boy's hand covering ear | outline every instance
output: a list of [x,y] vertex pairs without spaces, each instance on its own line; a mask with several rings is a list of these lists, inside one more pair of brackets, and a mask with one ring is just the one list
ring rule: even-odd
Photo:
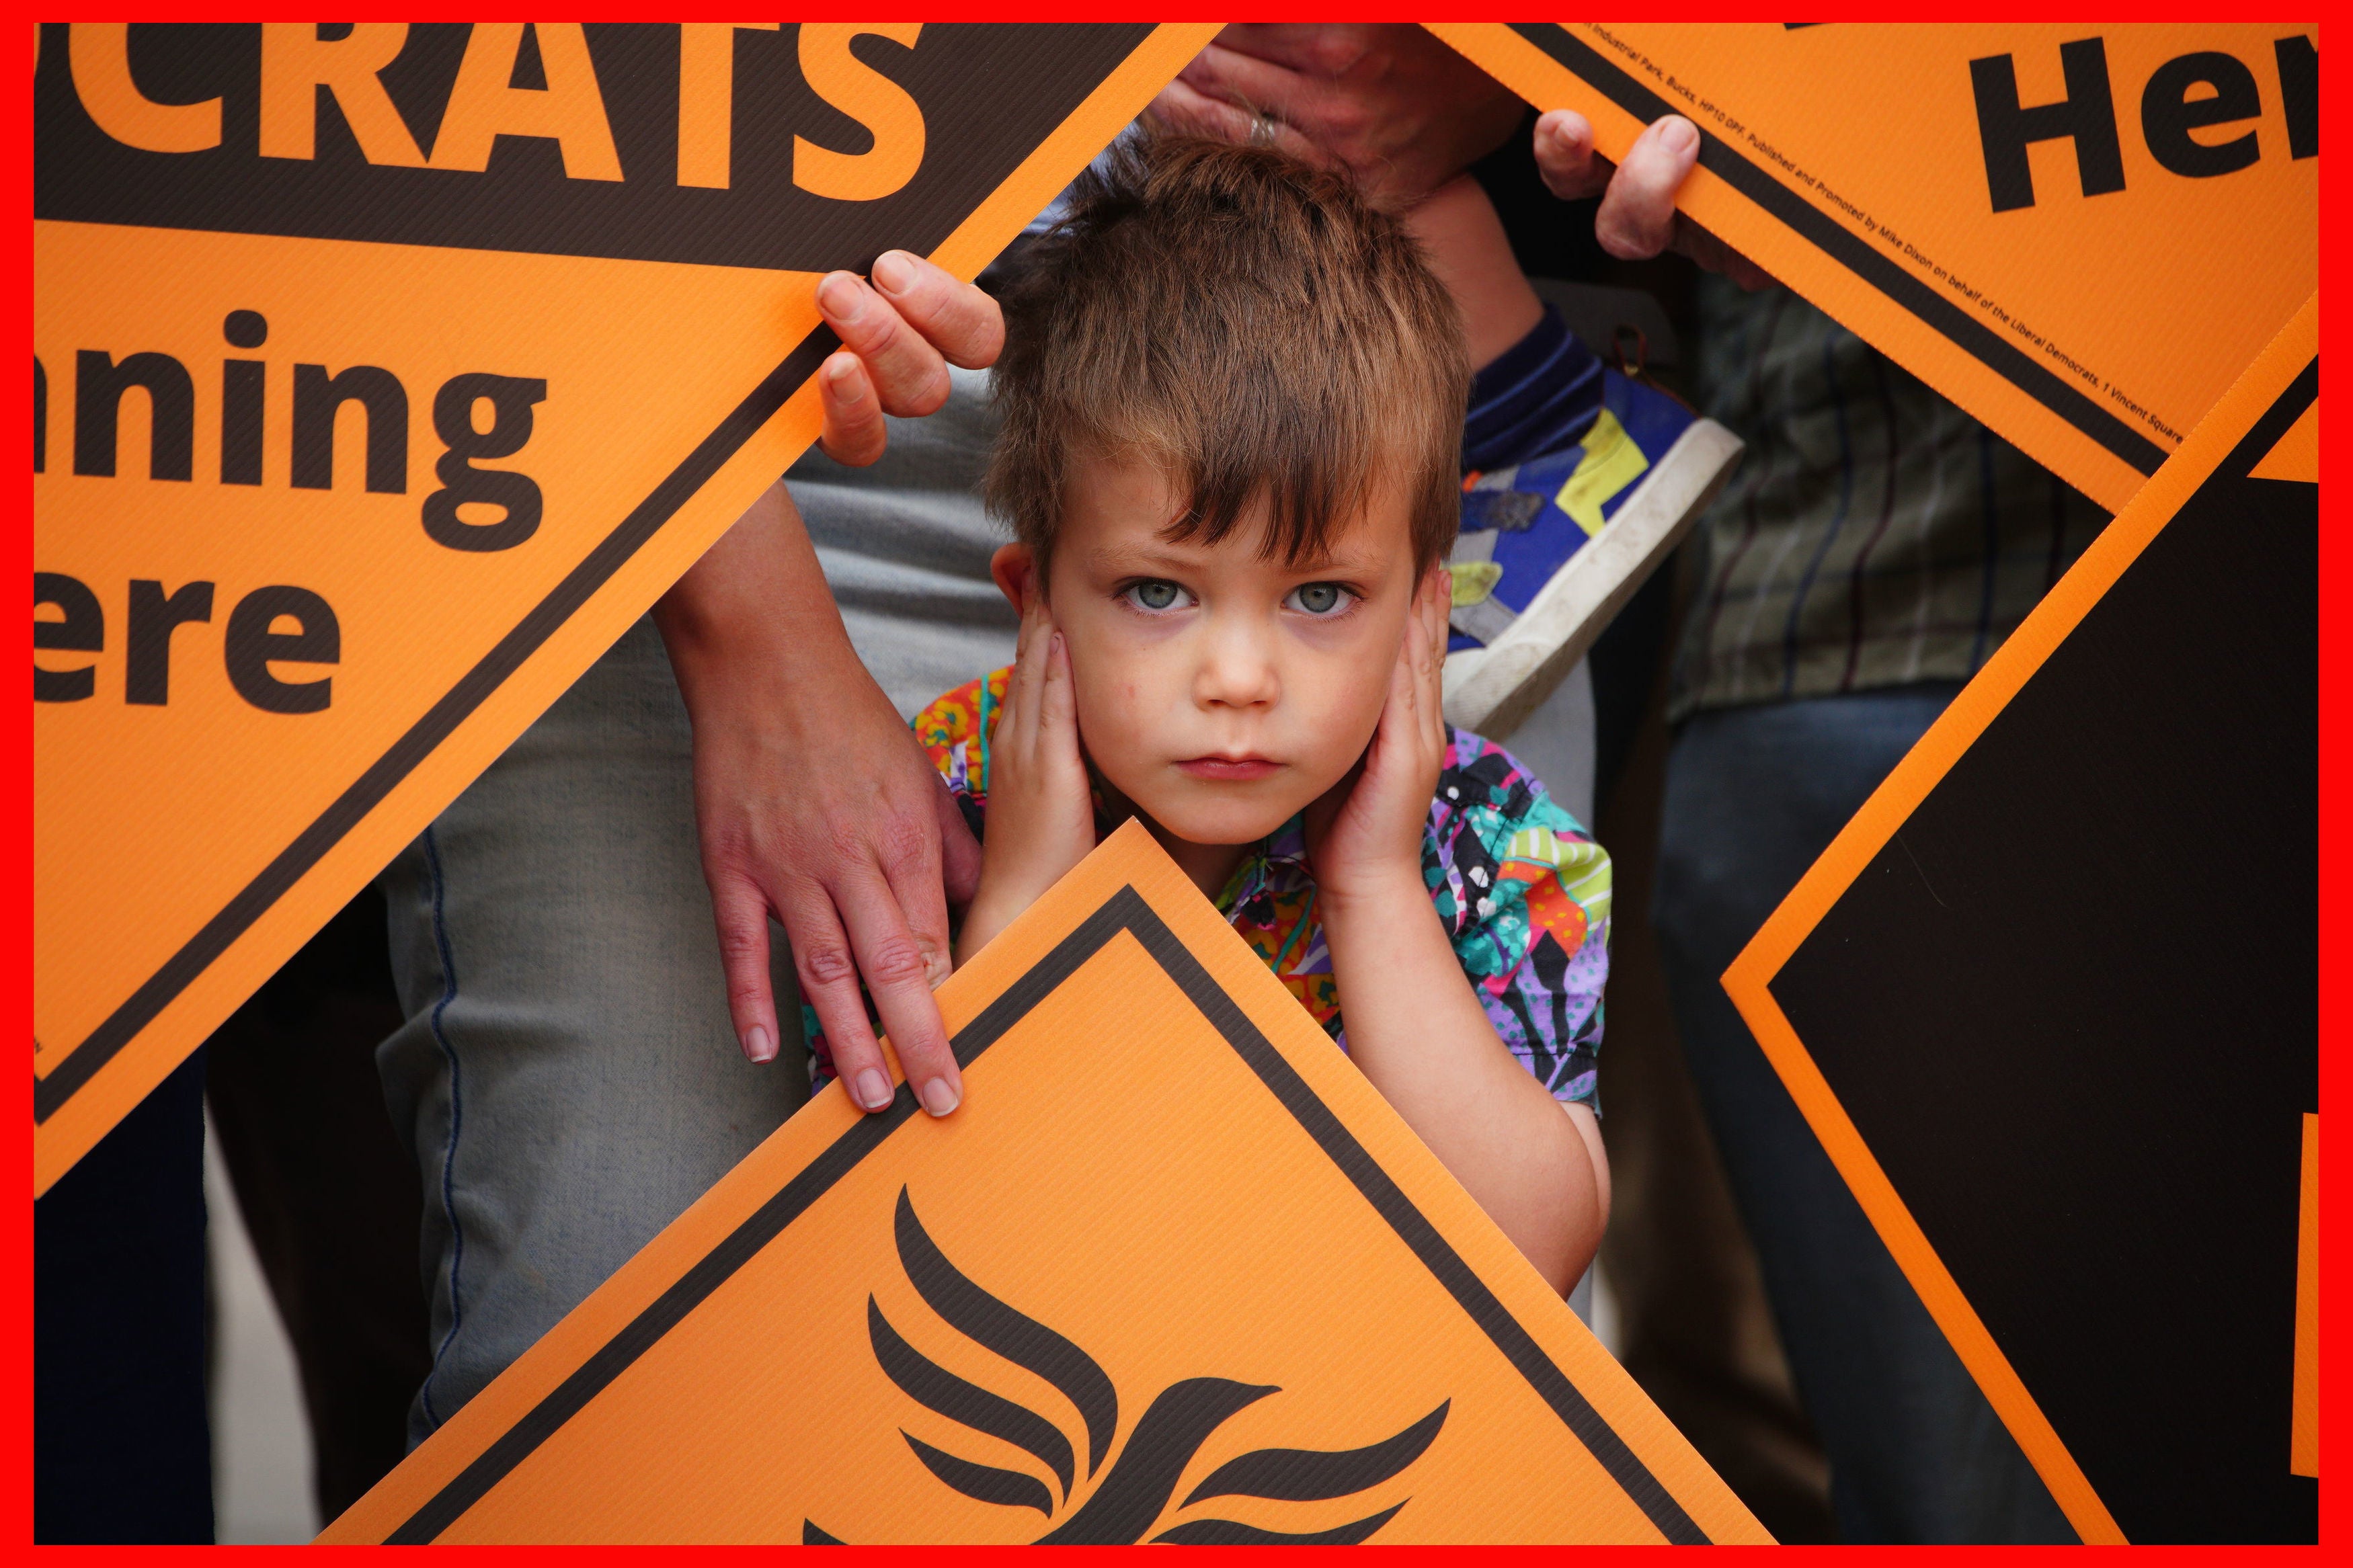
[[1641,132],[1621,164],[1613,165],[1596,152],[1591,123],[1575,110],[1556,110],[1540,116],[1534,132],[1534,153],[1546,187],[1563,201],[1601,196],[1595,221],[1596,237],[1606,251],[1623,259],[1646,259],[1671,248],[1687,256],[1704,268],[1728,276],[1744,289],[1754,290],[1772,285],[1774,279],[1756,264],[1675,209],[1675,194],[1696,164],[1701,137],[1694,123],[1678,114],[1663,117]]
[[1451,580],[1441,565],[1424,574],[1409,614],[1382,714],[1360,765],[1308,808],[1304,821],[1311,865],[1321,897],[1342,902],[1422,892],[1421,837],[1448,752],[1450,732],[1442,715],[1442,678]]
[[845,345],[820,367],[818,377],[824,425],[821,446],[835,460],[856,467],[870,465],[882,456],[888,439],[883,416],[921,416],[937,411],[951,391],[946,365],[982,369],[993,363],[1003,345],[1004,329],[1000,308],[987,294],[919,257],[893,249],[875,259],[871,282],[845,270],[828,274],[818,285],[817,300],[821,315]]
[[1022,626],[1016,662],[988,747],[987,824],[979,886],[959,935],[956,956],[960,963],[1018,915],[1096,847],[1091,786],[1077,731],[1074,692],[1067,647],[1038,587],[1035,566],[1025,562],[1000,574],[1023,573]]

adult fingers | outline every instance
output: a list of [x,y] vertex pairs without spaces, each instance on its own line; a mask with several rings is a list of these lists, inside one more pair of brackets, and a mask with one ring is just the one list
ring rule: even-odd
[[872,285],[906,321],[951,363],[965,368],[985,368],[994,363],[1004,344],[1003,315],[999,305],[977,286],[964,282],[927,260],[902,250],[892,250],[878,257],[871,268]]
[[[891,866],[893,879],[888,880],[869,863],[836,884],[833,894],[856,956],[856,962],[905,1077],[923,1108],[933,1116],[945,1116],[961,1102],[962,1084],[933,991],[935,973],[944,979],[947,962],[945,910],[934,860],[926,877],[913,870],[913,856]],[[935,921],[926,904],[936,907]]]
[[1224,101],[1181,79],[1171,82],[1152,102],[1145,116],[1163,130],[1229,142],[1269,144],[1314,165],[1328,165],[1335,160],[1324,148],[1274,115],[1271,106]]
[[1571,110],[1556,110],[1540,116],[1534,132],[1534,153],[1540,174],[1551,194],[1563,200],[1579,200],[1603,192],[1615,167],[1597,153],[1592,126],[1584,116]]
[[1688,120],[1672,114],[1652,124],[1639,137],[1608,184],[1596,217],[1596,236],[1604,249],[1620,258],[1635,259],[1656,256],[1666,249],[1674,237],[1674,199],[1677,191],[1696,163],[1700,132]]
[[1162,131],[1231,142],[1248,139],[1253,113],[1210,96],[1181,76],[1164,88],[1149,104],[1145,116]]
[[1226,25],[1193,63],[1225,64],[1240,58],[1272,63],[1306,75],[1337,76],[1362,58],[1368,49],[1368,25],[1314,23],[1235,23]]
[[920,333],[909,326],[891,301],[854,274],[841,270],[828,275],[818,285],[817,300],[822,316],[842,341],[844,347],[864,363],[884,412],[902,416],[927,415],[940,407],[949,395],[950,383],[943,355]]
[[777,1055],[779,1037],[769,971],[768,900],[756,884],[741,874],[726,873],[710,878],[717,934],[731,1017],[740,1046],[748,1060],[767,1063]]
[[[949,978],[954,966],[938,837],[928,820],[915,819],[887,837],[881,847],[882,869],[922,963],[921,980],[925,994]],[[937,1005],[927,1003],[929,1016],[937,1022]]]
[[824,888],[812,881],[801,880],[787,893],[779,912],[790,942],[803,997],[819,1019],[835,1072],[854,1103],[870,1111],[888,1108],[892,1093],[888,1072],[860,998],[857,961],[832,900]]
[[1207,98],[1238,109],[1251,117],[1266,111],[1282,117],[1308,88],[1306,80],[1287,62],[1280,63],[1212,42],[1191,60],[1177,79]]
[[824,425],[820,441],[825,451],[837,461],[851,466],[867,466],[881,458],[887,446],[887,431],[881,406],[862,364],[855,354],[843,351],[831,355],[819,369],[819,395]]
[[1675,247],[1704,269],[1725,275],[1746,290],[1753,291],[1774,285],[1775,279],[1757,265],[1686,216],[1677,214]]

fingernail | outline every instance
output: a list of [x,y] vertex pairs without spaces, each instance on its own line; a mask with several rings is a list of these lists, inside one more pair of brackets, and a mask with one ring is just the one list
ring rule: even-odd
[[881,1070],[870,1068],[860,1072],[855,1081],[855,1097],[860,1105],[870,1110],[880,1110],[891,1102],[892,1096],[889,1081]]
[[871,268],[871,278],[876,286],[893,294],[902,292],[913,285],[915,275],[912,261],[904,252],[888,251],[877,258]]
[[818,288],[818,301],[827,312],[845,323],[853,323],[860,320],[864,310],[864,292],[853,279],[840,274],[828,278]]
[[1698,145],[1699,133],[1695,126],[1682,117],[1669,117],[1662,124],[1660,134],[1662,144],[1673,153],[1679,154],[1691,151]]
[[765,1026],[754,1025],[744,1037],[744,1047],[747,1057],[753,1063],[765,1063],[775,1057],[776,1049]]
[[828,381],[839,397],[845,402],[855,402],[862,396],[862,390],[856,385],[855,363],[847,359],[837,359],[828,364],[826,372]]
[[945,1117],[956,1110],[960,1098],[944,1078],[934,1078],[925,1082],[920,1094],[924,1107],[929,1114],[936,1118]]

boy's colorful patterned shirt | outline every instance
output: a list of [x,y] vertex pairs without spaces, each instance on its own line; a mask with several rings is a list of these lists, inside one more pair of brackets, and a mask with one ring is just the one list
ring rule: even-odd
[[[1463,970],[1503,1042],[1558,1100],[1594,1102],[1612,879],[1608,855],[1521,764],[1500,746],[1461,730],[1450,730],[1451,744],[1422,837],[1423,877]],[[1247,857],[1215,902],[1237,930],[1324,1027],[1345,1048],[1342,1013],[1306,857],[1302,820],[1295,816]],[[988,777],[987,742],[1006,692],[1008,668],[941,696],[913,721],[917,738],[935,762],[976,837],[984,832]],[[827,1068],[812,1015],[805,1015],[821,1075]]]

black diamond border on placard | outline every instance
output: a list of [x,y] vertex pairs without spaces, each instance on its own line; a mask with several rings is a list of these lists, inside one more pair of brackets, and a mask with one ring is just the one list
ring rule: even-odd
[[[35,1072],[34,1112],[37,1128],[46,1124],[366,818],[637,554],[786,403],[841,342],[822,324],[807,336],[628,514],[445,693],[257,874],[47,1073]],[[912,231],[943,237],[1021,170],[1022,158],[960,209],[944,192],[941,206],[907,214]],[[1090,23],[1094,31],[1144,28],[1118,58],[1130,60],[1157,29],[1153,25]],[[1116,62],[1099,76],[1089,96],[1117,70]],[[45,47],[51,58],[65,45],[61,37]]]
[[840,342],[829,329],[820,326],[807,335],[665,479],[319,816],[47,1074],[35,1076],[35,1121],[44,1124],[420,765],[655,535],[784,405]]
[[[1698,163],[1847,270],[2138,473],[2153,475],[2169,454],[1896,262],[1852,233],[1702,126]],[[1514,32],[1645,124],[1680,110],[1567,31],[1561,23],[1509,24]]]
[[[1672,1544],[1707,1544],[1708,1537],[1504,1304],[1131,885],[1116,892],[952,1038],[957,1062],[967,1067],[1122,932],[1132,935],[1525,1379]],[[436,1539],[917,1112],[913,1090],[902,1084],[890,1109],[860,1119],[699,1260],[387,1537],[387,1544],[422,1544]]]

